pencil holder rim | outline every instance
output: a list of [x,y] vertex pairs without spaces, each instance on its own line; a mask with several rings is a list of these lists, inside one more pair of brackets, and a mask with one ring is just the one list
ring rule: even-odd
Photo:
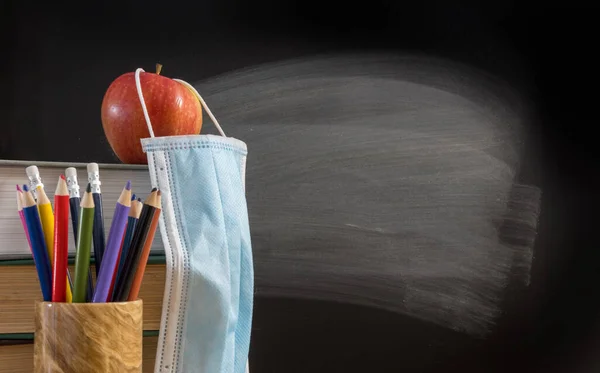
[[75,307],[79,306],[92,307],[98,307],[117,306],[121,305],[122,306],[134,304],[143,304],[143,299],[139,298],[133,301],[113,302],[94,303],[92,302],[76,303],[62,302],[40,301],[36,301],[36,304],[41,304],[39,305],[46,306],[59,305],[62,307]]

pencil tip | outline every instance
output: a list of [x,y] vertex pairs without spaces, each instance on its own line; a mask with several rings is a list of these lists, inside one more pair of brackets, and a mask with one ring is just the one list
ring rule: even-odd
[[137,195],[133,194],[132,195],[131,201],[132,201],[136,200],[136,196]]
[[66,181],[66,180],[65,176],[61,174],[60,177],[61,179]]
[[23,189],[25,192],[29,192],[29,187],[25,184],[23,184]]
[[152,189],[151,192],[153,192],[157,191],[157,188],[156,187]]
[[137,200],[138,202],[142,202],[142,199],[138,197]]
[[91,185],[92,184],[88,183],[86,188],[86,192],[89,193],[91,193]]
[[16,190],[20,192],[22,192],[22,191],[21,187],[17,184],[16,186]]
[[158,197],[159,196],[161,196],[161,192],[159,189],[157,192]]
[[131,182],[132,181],[128,180],[125,187],[126,190],[131,190]]

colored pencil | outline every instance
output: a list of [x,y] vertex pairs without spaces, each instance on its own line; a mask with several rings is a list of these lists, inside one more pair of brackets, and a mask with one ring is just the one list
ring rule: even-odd
[[37,194],[37,204],[43,231],[44,233],[45,241],[48,252],[48,256],[51,264],[53,263],[54,227],[54,215],[51,203],[45,192],[44,187],[38,186],[35,190]]
[[[54,255],[55,233],[55,218],[51,202],[47,195],[43,186],[38,186],[36,190],[38,198],[37,203],[43,230],[51,268],[54,268]],[[71,287],[67,276],[65,273],[66,291],[66,298],[69,303],[72,299]]]
[[100,186],[101,184],[99,174],[99,168],[97,163],[90,163],[87,165],[88,181],[92,189],[92,193],[95,209],[93,233],[93,243],[95,263],[96,277],[98,279],[105,248],[105,238],[103,214],[102,195]]
[[[78,228],[78,224],[80,209],[80,188],[78,182],[76,168],[70,167],[65,169],[65,174],[69,191],[69,200],[71,220],[75,246],[77,245]],[[88,276],[86,296],[86,300],[90,302],[94,290],[91,267],[88,271]]]
[[70,287],[67,278],[68,256],[68,245],[69,203],[69,194],[65,178],[61,175],[58,182],[54,197],[55,214],[54,215],[54,239],[53,271],[53,281],[52,302],[59,302],[72,301],[72,297],[68,297],[66,293],[70,292]]
[[150,251],[158,225],[160,213],[161,213],[161,192],[157,191],[157,199],[155,207],[156,209],[151,221],[149,231],[145,241],[143,245],[139,263],[137,267],[131,289],[128,297],[128,301],[134,301],[138,299],[139,292],[143,279],[144,274]]
[[78,233],[77,248],[75,264],[75,279],[73,295],[73,303],[82,303],[86,301],[87,284],[86,283],[90,262],[93,231],[94,215],[94,202],[92,197],[90,184],[89,183],[82,199],[81,204],[80,217],[78,227]]
[[123,268],[127,254],[128,253],[135,228],[139,219],[143,204],[142,205],[141,198],[137,200],[132,202],[132,204],[129,215],[128,220],[126,232],[124,237],[124,241],[122,250],[117,271],[116,283],[122,274]]
[[[109,300],[112,300],[112,296],[114,289],[114,287],[118,273],[119,266],[122,264],[121,259],[121,257],[125,240],[127,233],[126,233],[129,226],[129,216],[126,224],[125,227],[126,230],[120,245],[118,258],[115,270],[113,274],[113,276],[109,292]],[[135,205],[136,199],[136,195],[132,193],[131,200],[130,216]]]
[[75,242],[77,242],[77,231],[79,215],[80,195],[80,190],[77,178],[77,172],[75,168],[71,167],[65,169],[65,173],[69,195],[70,212],[73,231]]
[[41,223],[37,206],[32,194],[28,191],[28,187],[24,185],[23,202],[23,211],[28,231],[30,238],[32,251],[36,268],[38,275],[44,301],[51,301],[52,297],[52,285],[50,264]]
[[127,301],[132,287],[136,269],[140,261],[142,250],[150,229],[152,219],[157,209],[157,190],[153,190],[144,203],[140,217],[135,229],[130,247],[124,262],[122,274],[115,285],[112,301]]
[[25,234],[31,252],[31,242],[27,228],[27,226],[24,215],[23,210],[23,194],[21,189],[19,185],[16,185],[17,193],[17,207],[18,213],[20,217]]
[[109,292],[116,268],[121,244],[123,240],[128,216],[131,204],[131,182],[128,181],[117,202],[108,236],[107,244],[100,270],[92,302],[97,303],[103,303],[108,301],[113,298]]

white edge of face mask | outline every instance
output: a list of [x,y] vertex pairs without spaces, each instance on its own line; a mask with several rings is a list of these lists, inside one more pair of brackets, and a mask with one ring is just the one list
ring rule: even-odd
[[160,227],[166,256],[172,258],[172,263],[167,269],[161,316],[161,331],[158,342],[154,373],[168,373],[175,372],[180,356],[180,347],[175,344],[178,332],[177,321],[182,311],[182,302],[184,297],[182,295],[184,278],[183,259],[180,254],[182,251],[176,247],[182,247],[175,218],[171,192],[168,181],[166,156],[164,151],[153,151],[148,153],[149,166],[152,185],[162,190],[162,213],[160,219]]
[[213,143],[217,143],[226,144],[245,152],[247,151],[247,144],[241,140],[231,137],[225,137],[217,135],[206,134],[204,135],[191,135],[169,136],[146,138],[140,140],[143,148],[150,145],[158,146],[162,145],[164,146],[174,144],[180,144],[196,140],[201,141],[205,141]]

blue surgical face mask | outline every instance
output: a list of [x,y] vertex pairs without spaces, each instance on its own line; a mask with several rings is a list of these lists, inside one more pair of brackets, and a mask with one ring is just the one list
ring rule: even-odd
[[[201,97],[197,95],[222,136],[202,135],[154,137],[141,91],[138,68],[136,72],[136,84],[151,136],[141,142],[147,156],[152,184],[162,192],[162,209],[160,229],[165,249],[167,265],[166,284],[155,372],[241,373],[246,371],[251,329],[253,301],[253,267],[247,208],[244,186],[246,153],[246,144],[236,139],[226,137]],[[189,84],[179,81],[196,93]]]

